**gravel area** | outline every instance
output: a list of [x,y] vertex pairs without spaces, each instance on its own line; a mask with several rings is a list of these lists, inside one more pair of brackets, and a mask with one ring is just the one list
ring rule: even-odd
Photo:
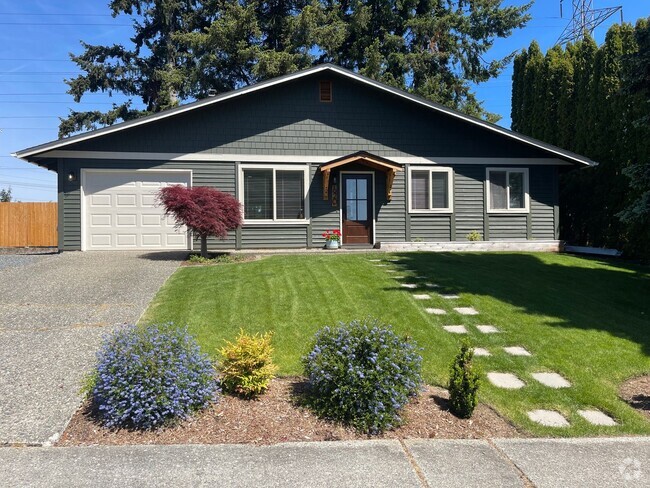
[[[308,410],[296,405],[296,400],[305,388],[305,383],[300,377],[274,379],[268,391],[257,400],[245,400],[231,396],[223,396],[217,404],[178,426],[152,431],[111,430],[102,427],[87,404],[76,413],[57,446],[144,444],[228,444],[232,443],[271,444],[294,441],[361,440],[369,437],[337,424],[319,419]],[[427,387],[423,393],[404,408],[405,425],[374,438],[458,438],[473,439],[519,437],[520,433],[509,423],[484,404],[479,405],[471,419],[459,419],[448,411],[448,391],[435,387]]]
[[80,403],[79,389],[81,380],[91,364],[101,337],[116,325],[136,322],[156,292],[179,264],[187,253],[83,253],[69,252],[60,254],[0,254],[0,353],[3,363],[0,373],[0,444],[40,444],[55,441]]

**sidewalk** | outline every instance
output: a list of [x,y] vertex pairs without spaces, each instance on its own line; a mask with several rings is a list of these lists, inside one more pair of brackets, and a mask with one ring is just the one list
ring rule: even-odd
[[83,486],[204,486],[235,487],[253,486],[350,487],[493,487],[526,486],[553,487],[589,487],[650,486],[650,437],[638,438],[573,439],[509,439],[484,441],[452,440],[409,440],[402,443],[396,440],[296,443],[260,447],[241,445],[140,446],[55,448],[0,448],[0,486],[74,487]]

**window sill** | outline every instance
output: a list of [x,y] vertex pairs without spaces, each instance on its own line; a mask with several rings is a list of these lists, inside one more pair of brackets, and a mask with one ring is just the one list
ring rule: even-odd
[[522,215],[529,214],[531,210],[527,209],[519,209],[515,210],[487,210],[487,214],[492,215]]
[[435,210],[409,210],[409,214],[418,215],[449,215],[453,214],[453,209],[437,209]]
[[244,221],[243,225],[244,227],[267,226],[306,226],[310,224],[310,220],[304,219],[306,220],[275,220],[277,221],[269,220],[254,220]]

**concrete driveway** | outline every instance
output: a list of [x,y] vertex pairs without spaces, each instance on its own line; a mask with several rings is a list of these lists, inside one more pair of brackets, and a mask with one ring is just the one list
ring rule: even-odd
[[92,363],[101,337],[116,325],[136,322],[159,288],[178,266],[186,253],[162,253],[106,252],[84,253],[71,252],[60,254],[38,255],[0,255],[0,444],[45,444],[56,440],[80,403],[80,382]]

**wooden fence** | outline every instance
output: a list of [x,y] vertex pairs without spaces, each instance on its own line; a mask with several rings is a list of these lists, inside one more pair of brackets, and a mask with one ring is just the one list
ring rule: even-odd
[[0,203],[0,248],[5,247],[57,247],[57,203],[24,203],[12,202],[10,203]]

